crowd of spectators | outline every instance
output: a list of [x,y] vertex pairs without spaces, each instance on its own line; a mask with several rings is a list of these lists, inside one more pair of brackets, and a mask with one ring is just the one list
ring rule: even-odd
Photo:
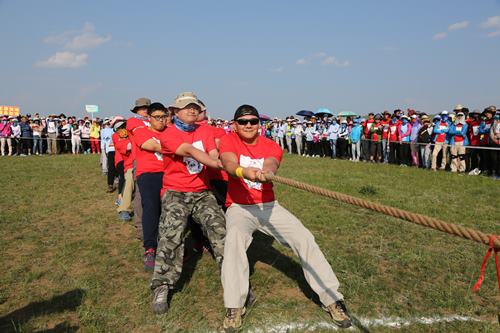
[[[492,176],[496,179],[500,179],[500,111],[494,106],[490,106],[481,111],[471,110],[458,104],[452,112],[444,111],[434,116],[410,109],[405,112],[398,109],[392,112],[370,113],[364,118],[358,116],[340,117],[306,117],[302,120],[292,115],[283,119],[262,120],[261,134],[272,139],[290,154],[297,154],[307,157],[325,157],[351,160],[355,162],[389,163],[404,166],[412,166],[434,170],[449,170],[453,172]],[[77,154],[100,154],[105,148],[105,143],[100,132],[105,128],[111,128],[111,119],[94,119],[52,114],[41,118],[39,114],[29,115],[14,117],[2,116],[0,126],[0,151],[2,156],[19,156],[68,153]],[[232,132],[232,120],[211,119],[208,124],[222,129],[227,133]]]
[[346,159],[356,162],[389,163],[404,166],[412,166],[434,170],[449,170],[453,172],[491,176],[496,179],[500,179],[500,111],[494,106],[489,106],[482,111],[476,110],[470,111],[461,105],[457,105],[452,112],[444,111],[434,116],[410,109],[405,112],[399,109],[376,114],[371,113],[365,118],[353,116],[349,117],[305,117],[303,121],[293,116],[283,119],[275,119],[264,124],[262,134],[272,139],[291,154],[297,154],[307,157],[326,157],[334,159]]

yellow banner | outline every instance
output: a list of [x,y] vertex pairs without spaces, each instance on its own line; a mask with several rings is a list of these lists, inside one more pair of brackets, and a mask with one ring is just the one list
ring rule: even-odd
[[9,116],[19,116],[20,114],[20,108],[17,106],[1,106],[0,104],[0,115]]

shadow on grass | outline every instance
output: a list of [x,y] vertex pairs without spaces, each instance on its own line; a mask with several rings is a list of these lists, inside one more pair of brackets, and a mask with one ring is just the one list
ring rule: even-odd
[[[75,311],[82,302],[85,292],[81,289],[76,289],[67,292],[61,295],[55,296],[48,300],[36,302],[33,302],[4,316],[0,317],[0,332],[17,332],[17,328],[28,322],[32,319],[39,316],[67,311]],[[72,326],[66,322],[63,322],[50,329],[39,331],[37,332],[75,332],[80,327],[76,326]]]
[[267,264],[279,270],[289,278],[295,280],[304,295],[318,305],[321,305],[319,298],[310,287],[305,278],[303,272],[301,265],[296,262],[273,247],[274,238],[257,231],[253,235],[253,240],[247,252],[250,269],[250,276],[252,275],[255,269],[255,263],[259,261]]

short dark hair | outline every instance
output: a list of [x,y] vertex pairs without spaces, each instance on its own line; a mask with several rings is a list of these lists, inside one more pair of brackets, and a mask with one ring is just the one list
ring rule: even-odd
[[248,115],[253,115],[259,118],[259,114],[256,108],[250,105],[245,104],[238,107],[235,112],[233,120],[234,119],[235,120],[243,116]]
[[167,113],[169,112],[167,108],[161,103],[157,102],[150,104],[147,108],[147,114],[150,115],[155,111],[163,111]]

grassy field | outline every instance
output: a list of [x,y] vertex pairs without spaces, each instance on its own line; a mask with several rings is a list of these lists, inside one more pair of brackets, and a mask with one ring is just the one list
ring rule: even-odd
[[[131,224],[117,221],[114,206],[114,195],[105,193],[106,179],[100,173],[97,156],[60,156],[49,157],[0,158],[2,189],[0,193],[0,268],[0,332],[197,332],[216,331],[223,318],[222,290],[216,265],[209,255],[195,255],[186,263],[179,289],[173,296],[170,313],[158,317],[149,312],[149,274],[143,271],[141,245]],[[415,323],[399,328],[366,324],[361,330],[367,332],[498,332],[497,316],[499,304],[494,265],[490,261],[482,290],[476,295],[470,289],[477,278],[486,247],[482,245],[284,186],[276,185],[278,200],[301,219],[313,233],[341,282],[341,288],[351,312],[358,319],[411,318],[457,315],[473,317],[478,321],[444,323],[429,325]],[[292,156],[285,159],[280,175],[407,210],[428,215],[490,233],[500,234],[500,183],[487,178],[462,176],[443,172],[433,173],[417,169],[320,159],[308,159]],[[317,306],[318,300],[306,283],[299,264],[290,251],[263,235],[257,233],[248,254],[253,270],[251,281],[258,299],[245,318],[244,331],[265,332],[289,322],[311,324],[328,321],[328,315]],[[301,326],[294,331],[329,331],[328,327]]]

